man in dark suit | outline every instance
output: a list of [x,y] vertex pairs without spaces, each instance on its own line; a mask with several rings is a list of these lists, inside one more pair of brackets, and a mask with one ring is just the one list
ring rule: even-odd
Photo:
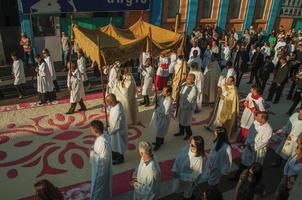
[[264,57],[260,50],[260,46],[258,45],[256,45],[256,51],[253,55],[251,59],[251,74],[250,79],[248,83],[248,84],[252,84],[255,77],[256,83],[258,85],[260,85],[259,74],[259,68],[261,68],[263,67]]
[[243,74],[247,72],[248,70],[249,54],[249,50],[246,49],[241,46],[241,48],[239,52],[237,54],[235,61],[233,65],[235,67],[235,71],[237,67],[238,72],[236,71],[237,76],[236,80],[236,86],[239,87]]
[[276,71],[275,76],[273,80],[272,84],[269,90],[269,94],[267,99],[265,100],[268,101],[272,101],[274,94],[276,94],[275,97],[274,104],[278,103],[282,94],[283,89],[288,79],[289,67],[289,66],[285,57],[283,56],[281,57],[280,57],[278,65]]
[[287,113],[289,115],[291,115],[294,111],[298,104],[301,102],[302,98],[302,65],[301,63],[299,70],[296,75],[294,79],[295,83],[295,86],[293,100],[294,101],[290,108],[289,109]]
[[262,92],[264,91],[268,78],[269,80],[270,75],[274,70],[274,65],[271,60],[270,56],[266,56],[265,61],[263,67],[259,69],[260,77],[260,85]]

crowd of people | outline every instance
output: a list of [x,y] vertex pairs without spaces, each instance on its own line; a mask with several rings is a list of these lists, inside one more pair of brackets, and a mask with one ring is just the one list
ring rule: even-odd
[[[265,186],[262,182],[263,165],[273,133],[265,102],[279,103],[285,86],[288,82],[292,84],[286,100],[293,101],[287,113],[290,117],[286,126],[281,134],[284,138],[276,151],[278,157],[271,166],[284,165],[284,177],[276,190],[275,199],[287,199],[297,176],[302,170],[302,106],[295,112],[302,97],[302,31],[297,32],[293,30],[286,32],[283,27],[267,36],[261,30],[255,30],[252,26],[239,37],[235,30],[224,31],[220,34],[210,26],[194,28],[190,40],[191,48],[188,61],[182,51],[166,54],[162,53],[158,58],[152,58],[149,52],[143,52],[139,60],[139,71],[141,76],[143,101],[141,105],[149,106],[154,104],[155,108],[149,125],[155,130],[154,144],[142,140],[139,144],[139,153],[141,160],[133,175],[133,180],[129,183],[134,189],[133,199],[158,199],[160,195],[160,169],[154,151],[158,151],[165,142],[165,137],[168,133],[171,120],[175,117],[179,125],[179,132],[173,135],[189,141],[176,157],[171,171],[174,179],[175,191],[182,194],[184,199],[195,199],[193,191],[198,184],[205,180],[209,186],[202,198],[212,200],[223,198],[217,188],[222,176],[229,174],[232,166],[231,142],[241,143],[243,147],[240,166],[233,179],[239,182],[236,187],[236,199],[261,199],[265,194]],[[108,124],[104,125],[101,121],[91,121],[91,131],[97,138],[91,150],[90,157],[92,168],[90,199],[112,199],[112,165],[124,164],[128,143],[128,124],[134,125],[140,123],[138,110],[137,85],[132,73],[132,62],[121,63],[117,61],[111,65],[106,66],[101,72],[108,76],[105,101],[109,117]],[[84,85],[88,85],[86,59],[82,50],[77,49],[77,62],[68,61],[69,39],[62,33],[62,46],[64,62],[68,69],[67,81],[71,106],[66,114],[74,114],[77,103],[79,103],[81,112],[87,109],[83,100],[85,93]],[[56,98],[55,92],[59,90],[53,64],[48,49],[43,49],[43,56],[35,55],[34,60],[37,65],[37,89],[41,105]],[[213,112],[206,128],[216,134],[209,155],[205,156],[205,141],[201,135],[193,135],[191,125],[193,114],[197,112],[203,112],[202,106],[213,106]],[[19,98],[23,98],[25,78],[23,63],[16,54],[12,52],[14,82]],[[239,114],[239,97],[237,89],[242,83],[242,77],[250,70],[250,78],[247,84],[252,84],[250,91],[244,101],[244,110],[240,120],[240,127],[236,127]],[[54,195],[53,199],[63,199],[56,188],[44,179],[35,185],[38,198],[45,200],[45,195]],[[266,99],[262,95],[271,77],[272,79]],[[155,95],[151,102],[153,81],[155,86]],[[24,38],[22,45],[28,46]]]

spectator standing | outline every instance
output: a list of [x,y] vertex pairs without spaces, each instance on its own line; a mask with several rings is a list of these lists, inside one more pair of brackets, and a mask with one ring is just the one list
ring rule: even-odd
[[27,35],[25,33],[21,33],[20,45],[22,46],[24,55],[25,67],[28,67],[30,61],[33,65],[34,63],[33,55],[32,51],[31,42]]
[[17,53],[13,53],[12,52],[11,57],[13,61],[13,67],[12,71],[14,78],[14,85],[19,96],[19,99],[22,99],[25,95],[24,86],[23,86],[26,82],[26,78],[25,76],[23,63],[21,59],[20,60],[16,54]]
[[64,67],[67,67],[67,64],[69,52],[69,39],[66,34],[67,33],[63,32],[61,34],[61,38],[62,54]]
[[48,49],[44,49],[42,52],[42,53],[44,57],[44,59],[49,69],[53,83],[54,87],[55,85],[56,92],[60,92],[58,91],[60,90],[57,82],[55,67],[51,57]]

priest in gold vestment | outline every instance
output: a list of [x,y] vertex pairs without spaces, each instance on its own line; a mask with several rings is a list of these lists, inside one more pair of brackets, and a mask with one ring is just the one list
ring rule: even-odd
[[213,112],[210,120],[206,127],[207,128],[213,131],[216,127],[221,126],[225,128],[226,128],[229,139],[233,138],[232,137],[232,134],[236,131],[237,125],[237,117],[239,113],[239,102],[237,90],[236,86],[234,84],[235,79],[232,75],[226,79],[225,78],[222,82],[221,89],[222,87],[222,92],[220,97],[215,104],[214,110]]

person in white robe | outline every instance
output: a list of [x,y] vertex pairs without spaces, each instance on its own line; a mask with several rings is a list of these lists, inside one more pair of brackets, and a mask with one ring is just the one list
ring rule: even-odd
[[197,88],[198,92],[196,104],[196,107],[195,112],[200,112],[202,108],[202,99],[203,95],[204,81],[204,77],[203,73],[198,67],[196,63],[192,63],[190,72],[188,73],[190,74],[194,74],[195,76],[195,84]]
[[141,103],[141,105],[145,105],[146,107],[150,105],[150,97],[152,93],[152,86],[153,82],[154,72],[153,68],[151,64],[151,58],[147,58],[149,59],[146,59],[145,64],[141,66],[140,71],[141,71],[141,75],[143,78],[142,94],[144,98],[144,102]]
[[142,52],[141,56],[140,57],[140,67],[141,67],[145,65],[146,65],[147,58],[148,60],[149,58],[150,60],[151,56],[149,52]]
[[204,171],[205,158],[204,145],[204,139],[200,136],[195,136],[190,140],[190,145],[186,145],[176,157],[172,169],[174,180],[174,188],[175,192],[179,193],[183,193],[183,199],[192,199],[193,195],[193,191],[196,186],[201,182]]
[[169,80],[172,80],[174,72],[174,67],[178,58],[177,54],[174,52],[172,52],[170,56],[169,72]]
[[84,103],[83,98],[85,96],[85,92],[80,71],[76,68],[75,63],[71,62],[68,62],[67,65],[68,69],[67,86],[70,93],[70,102],[71,104],[70,108],[66,114],[73,114],[75,111],[77,104],[81,105],[79,111],[85,111],[86,109],[86,107]]
[[115,85],[118,79],[119,70],[120,66],[121,66],[119,61],[116,61],[115,63],[106,67],[103,72],[104,72],[105,76],[106,74],[108,78],[108,81],[106,91],[106,95],[112,93]]
[[50,72],[48,67],[46,63],[41,57],[40,55],[36,55],[34,58],[36,63],[38,64],[38,66],[35,71],[36,71],[37,75],[37,90],[39,94],[39,98],[40,100],[38,104],[41,105],[45,103],[46,103],[47,99],[51,101],[53,99],[49,98],[49,92],[50,94],[53,90],[53,84]]
[[53,61],[51,57],[48,49],[43,49],[42,54],[43,52],[44,59],[47,64],[48,67],[50,72],[53,83],[57,93],[58,91],[59,93],[59,89],[60,90],[57,82],[55,67]]
[[205,170],[205,171],[207,175],[207,181],[210,186],[214,186],[218,184],[219,184],[220,180],[223,175],[227,175],[230,172],[232,164],[232,157],[231,146],[228,140],[227,132],[225,128],[219,127],[217,127],[214,132],[216,137],[212,144],[211,148],[206,165]]
[[249,167],[252,163],[257,162],[263,165],[264,160],[266,155],[270,139],[272,136],[272,129],[269,123],[268,122],[268,113],[264,111],[257,113],[256,119],[254,123],[250,128],[248,132],[248,136],[246,141],[245,144],[241,158],[241,169],[243,169]]
[[108,94],[106,97],[106,106],[110,106],[109,113],[109,117],[108,121],[109,123],[108,132],[111,138],[112,156],[113,160],[113,164],[116,165],[120,164],[124,162],[124,155],[128,148],[128,128],[127,124],[125,111],[122,104],[119,102],[114,94]]
[[212,55],[212,62],[211,62],[207,65],[205,70],[204,73],[204,84],[203,95],[204,93],[203,101],[206,103],[214,103],[216,100],[218,92],[217,86],[221,72],[219,64],[217,60],[217,56],[216,55]]
[[124,64],[126,65],[125,67],[121,68],[122,74],[115,84],[114,88],[112,93],[116,96],[118,101],[122,104],[124,109],[126,113],[127,123],[130,124],[134,124],[132,125],[138,124],[138,105],[136,97],[137,95],[136,87],[136,83],[131,73],[129,63]]
[[163,88],[162,94],[156,97],[155,99],[156,107],[154,112],[153,113],[150,123],[150,127],[151,127],[155,130],[156,134],[156,140],[154,144],[154,149],[152,150],[156,151],[160,148],[163,143],[164,145],[164,139],[168,132],[171,118],[172,110],[172,104],[173,100],[171,96],[172,92],[172,90],[171,86],[168,86]]
[[197,97],[198,93],[198,90],[194,82],[195,82],[195,75],[190,73],[187,77],[186,82],[181,86],[178,98],[178,103],[176,111],[176,116],[179,123],[179,132],[173,135],[176,136],[182,136],[186,134],[186,135],[183,140],[188,140],[192,135],[191,125],[192,119],[196,106]]
[[296,142],[298,138],[302,133],[302,105],[299,110],[299,112],[293,114],[289,119],[286,126],[283,128],[282,133],[283,137],[282,140],[276,150],[276,152],[280,157],[270,164],[273,166],[277,166],[281,164],[282,160],[286,160],[291,156],[295,154],[295,150],[297,146],[297,142]]
[[14,86],[19,96],[19,99],[21,99],[25,96],[25,92],[24,87],[23,85],[26,83],[26,79],[24,69],[23,61],[20,59],[18,57],[16,53],[12,53],[11,56],[11,57],[13,61],[12,69],[12,73],[14,77]]
[[231,50],[230,50],[228,42],[225,42],[225,43],[222,49],[221,54],[221,59],[220,64],[223,69],[226,65],[228,61],[229,62],[231,59]]
[[169,78],[169,58],[167,57],[163,54],[161,54],[159,58],[158,67],[156,73],[155,81],[155,85],[159,91],[163,89],[163,87],[167,86]]
[[130,185],[134,187],[134,193],[133,200],[155,200],[159,199],[159,195],[160,173],[160,169],[159,164],[155,156],[152,151],[152,145],[147,142],[143,141],[142,140],[139,144],[139,152],[141,159],[139,165],[134,172],[132,177],[133,179],[130,183]]
[[231,76],[233,76],[235,79],[235,83],[236,81],[236,76],[237,78],[236,72],[232,65],[232,61],[231,63],[230,61],[226,63],[226,67],[223,69],[221,73],[217,84],[218,88],[221,88],[222,87],[222,83],[224,79],[225,80]]
[[82,79],[84,86],[88,85],[90,89],[91,85],[88,79],[87,72],[87,65],[85,56],[84,58],[84,54],[82,50],[83,49],[79,49],[79,51],[77,53],[77,66],[82,76]]
[[244,102],[244,106],[245,108],[242,115],[240,124],[241,130],[239,135],[238,140],[239,141],[243,143],[245,142],[249,128],[253,125],[255,119],[255,115],[259,112],[261,111],[265,111],[264,102],[264,100],[261,95],[261,89],[256,85],[252,85],[250,91],[250,92],[247,96]]
[[287,44],[286,45],[285,38],[281,37],[278,41],[274,48],[275,53],[274,56],[273,60],[271,61],[273,62],[275,66],[277,66],[279,59],[280,55],[279,55],[283,48],[285,48]]
[[198,51],[197,56],[200,56],[201,52],[200,48],[197,46],[197,42],[193,42],[192,44],[193,46],[191,48],[189,57],[193,57],[193,53],[196,49],[197,53]]
[[90,152],[91,174],[91,181],[90,200],[96,200],[105,199],[112,200],[112,151],[110,141],[110,137],[104,130],[104,126],[102,122],[98,120],[95,120],[90,123],[91,128],[90,129],[93,135],[96,136],[96,139],[93,146],[91,148]]
[[202,68],[202,61],[200,57],[198,55],[198,51],[196,50],[193,51],[193,56],[189,58],[188,63],[187,61],[189,69],[191,69],[192,62],[193,64],[194,62],[197,63],[198,67],[198,71],[199,69],[201,72]]

